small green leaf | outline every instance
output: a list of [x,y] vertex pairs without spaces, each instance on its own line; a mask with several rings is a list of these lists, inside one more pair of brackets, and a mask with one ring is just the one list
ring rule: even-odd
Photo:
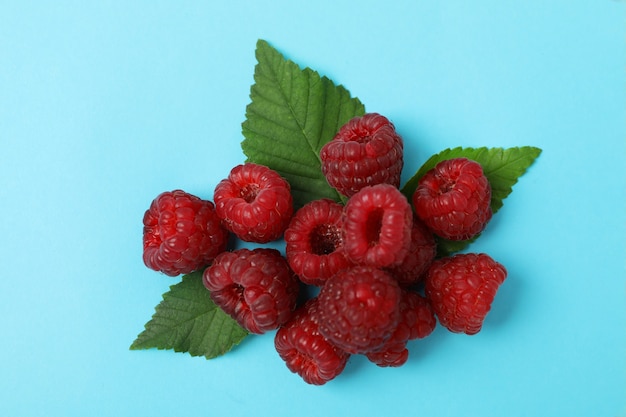
[[342,202],[343,197],[328,184],[321,170],[320,151],[324,144],[331,140],[342,125],[354,117],[366,113],[363,104],[356,98],[351,97],[349,91],[342,86],[337,86],[328,78],[308,68],[302,69],[295,63],[286,59],[275,49],[263,40],[259,40],[256,49],[257,63],[250,95],[251,101],[246,109],[246,119],[242,124],[243,141],[241,145],[248,161],[268,166],[282,175],[291,185],[295,205],[299,207],[314,199],[327,198]]
[[[503,206],[503,201],[512,191],[513,185],[517,183],[519,177],[523,175],[541,153],[541,149],[529,146],[509,148],[489,148],[485,147],[475,148],[465,148],[459,147],[442,151],[428,159],[411,179],[406,183],[402,189],[403,194],[410,200],[422,176],[440,162],[444,160],[461,157],[465,157],[481,164],[484,172],[490,183],[492,190],[491,207],[494,214]],[[465,241],[451,241],[443,239],[438,239],[439,256],[445,256],[464,249],[478,237]]]
[[211,299],[208,291],[202,283],[202,272],[194,272],[183,277],[181,282],[170,287],[170,291],[164,294],[161,302],[156,308],[151,320],[145,325],[145,329],[130,346],[131,350],[155,348],[160,349],[171,349],[177,352],[187,352],[192,356],[204,356],[209,359],[222,355],[230,350],[247,336],[248,332],[237,324],[235,320],[222,311]]

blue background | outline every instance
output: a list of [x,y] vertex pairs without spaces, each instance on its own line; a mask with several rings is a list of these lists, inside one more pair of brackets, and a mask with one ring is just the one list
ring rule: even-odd
[[[164,415],[279,416],[357,415],[474,416],[625,416],[625,224],[625,103],[624,2],[609,0],[443,1],[351,2],[338,0],[253,2],[233,0],[217,2],[115,1],[0,1],[0,326],[0,416]],[[273,349],[273,335],[250,337],[224,357],[209,361],[170,351],[128,349],[169,286],[179,281],[147,270],[141,260],[141,219],[151,200],[162,191],[180,188],[210,200],[215,185],[244,157],[240,148],[241,130],[255,63],[254,51],[257,38],[265,39],[288,57],[346,86],[369,110],[387,115],[406,141],[405,180],[432,154],[452,146],[539,146],[544,153],[520,181],[473,250],[487,252],[510,270],[480,334],[470,337],[438,329],[428,339],[412,342],[409,363],[398,369],[380,369],[354,356],[343,375],[323,387],[309,386],[289,372]]]

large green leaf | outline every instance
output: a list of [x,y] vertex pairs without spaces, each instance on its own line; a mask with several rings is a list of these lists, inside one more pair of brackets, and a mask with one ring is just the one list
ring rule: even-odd
[[130,347],[131,350],[155,348],[162,349],[169,349],[179,352],[187,352],[193,356],[204,356],[209,359],[222,355],[230,350],[247,336],[248,332],[237,324],[234,320],[213,303],[208,290],[204,286],[202,280],[202,271],[183,276],[181,282],[170,287],[170,291],[165,293],[152,318],[145,326],[145,330],[140,334]]
[[250,95],[251,101],[246,109],[246,119],[242,125],[243,141],[241,145],[247,161],[265,165],[277,171],[291,184],[295,206],[301,206],[314,199],[325,198],[342,201],[341,195],[328,184],[321,170],[320,151],[323,145],[332,139],[342,125],[354,117],[364,114],[365,108],[357,98],[352,98],[348,90],[335,84],[329,79],[308,68],[302,69],[295,63],[286,59],[275,49],[263,40],[259,40],[256,49],[257,63]]

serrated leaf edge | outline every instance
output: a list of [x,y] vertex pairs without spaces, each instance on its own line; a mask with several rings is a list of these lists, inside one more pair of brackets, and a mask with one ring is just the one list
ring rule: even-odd
[[[250,334],[247,331],[239,326],[242,332],[242,337],[235,341],[231,341],[231,344],[223,349],[217,349],[215,354],[198,353],[191,348],[190,335],[199,320],[206,315],[211,314],[206,327],[209,329],[216,319],[215,312],[221,308],[213,303],[209,310],[185,320],[178,322],[178,326],[167,326],[156,324],[155,325],[164,329],[164,332],[168,330],[173,330],[177,336],[183,334],[175,328],[191,323],[189,332],[182,336],[185,338],[178,344],[189,346],[189,348],[182,348],[173,345],[169,346],[151,344],[141,341],[142,337],[148,337],[148,340],[154,340],[163,332],[155,332],[148,327],[156,320],[174,321],[159,314],[159,309],[164,303],[176,300],[182,304],[189,303],[188,299],[183,298],[171,293],[182,281],[178,283],[170,286],[168,291],[162,295],[162,299],[155,308],[155,312],[144,326],[144,330],[140,332],[129,348],[131,350],[145,350],[149,349],[166,350],[171,350],[178,353],[187,353],[193,357],[198,357],[203,356],[207,359],[213,359],[226,353],[239,344]],[[218,338],[224,338],[225,332],[222,332],[225,322],[221,322],[218,334]],[[168,310],[179,311],[189,315],[188,310],[168,306]],[[237,329],[234,326],[228,334],[229,339]],[[207,332],[202,337],[202,342],[206,342]],[[189,277],[187,274],[183,279]]]

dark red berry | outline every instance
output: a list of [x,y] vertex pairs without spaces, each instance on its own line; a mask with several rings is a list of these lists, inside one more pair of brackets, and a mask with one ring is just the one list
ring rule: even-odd
[[435,239],[432,233],[423,223],[419,218],[413,215],[413,224],[411,234],[411,242],[407,253],[402,261],[397,265],[386,269],[404,286],[408,286],[416,284],[422,281],[425,273],[437,254],[437,247]]
[[350,197],[366,186],[385,183],[398,187],[403,164],[403,142],[390,121],[382,115],[374,113],[369,113],[359,117],[355,117],[343,126],[332,140],[323,146],[320,153],[320,158],[322,162],[322,170],[329,184],[345,196]]
[[365,187],[349,199],[344,209],[343,236],[344,251],[349,259],[355,263],[383,267],[398,265],[405,257],[410,247],[412,222],[413,216],[411,207],[404,195],[394,186],[385,184]]
[[426,337],[432,333],[436,326],[436,321],[434,313],[427,299],[415,292],[403,289],[400,304],[400,318],[397,326],[391,337],[382,347],[375,351],[366,354],[367,358],[372,362],[381,367],[397,367],[402,365],[407,361],[409,354],[407,347],[407,341]]
[[289,183],[275,171],[265,166],[251,163],[247,163],[233,168],[228,177],[220,182],[215,189],[214,198],[217,213],[226,228],[245,241],[263,243],[279,239],[287,226],[293,213],[293,200]]
[[497,291],[507,276],[507,272],[505,268],[486,254],[459,254],[437,260],[430,267],[425,280],[425,292],[440,323],[452,332],[465,333],[471,335],[477,333],[481,330],[483,322],[490,309]]
[[396,341],[394,340],[386,343],[383,347],[376,351],[367,353],[366,356],[369,361],[380,367],[399,367],[403,365],[407,362],[409,355],[409,351],[407,348],[407,341]]
[[296,311],[292,318],[275,333],[275,348],[290,370],[300,375],[307,384],[322,385],[338,376],[344,370],[350,355],[337,347],[320,334],[316,317],[318,308],[317,298],[312,298]]
[[493,214],[490,206],[491,198],[491,188],[480,164],[466,158],[455,158],[440,162],[420,179],[418,186],[412,198],[413,204],[417,214],[432,231],[439,236],[451,240],[467,240],[482,232]]
[[175,276],[189,273],[207,266],[217,255],[225,250],[228,242],[228,232],[221,225],[212,203],[180,190],[175,190],[170,192],[164,192],[155,198],[143,218],[143,260],[146,266],[169,276]]
[[339,271],[352,265],[343,252],[342,223],[343,206],[331,200],[323,199],[310,202],[296,212],[284,234],[286,245],[286,257],[293,271],[297,274],[301,281],[307,284],[320,286],[324,284],[326,280]]
[[205,287],[210,290],[211,298],[222,310],[234,318],[239,324],[250,332],[260,334],[277,328],[289,320],[295,308],[299,289],[299,282],[289,267],[287,261],[278,250],[266,248],[242,249],[231,252],[225,252],[216,257],[212,265],[203,272],[203,280]]
[[329,279],[321,289],[318,296],[319,304],[319,320],[320,332],[334,344],[345,351],[352,354],[366,353],[380,348],[390,338],[396,327],[400,316],[400,307],[401,290],[396,280],[389,274],[379,269],[366,266],[356,266],[341,271]]

